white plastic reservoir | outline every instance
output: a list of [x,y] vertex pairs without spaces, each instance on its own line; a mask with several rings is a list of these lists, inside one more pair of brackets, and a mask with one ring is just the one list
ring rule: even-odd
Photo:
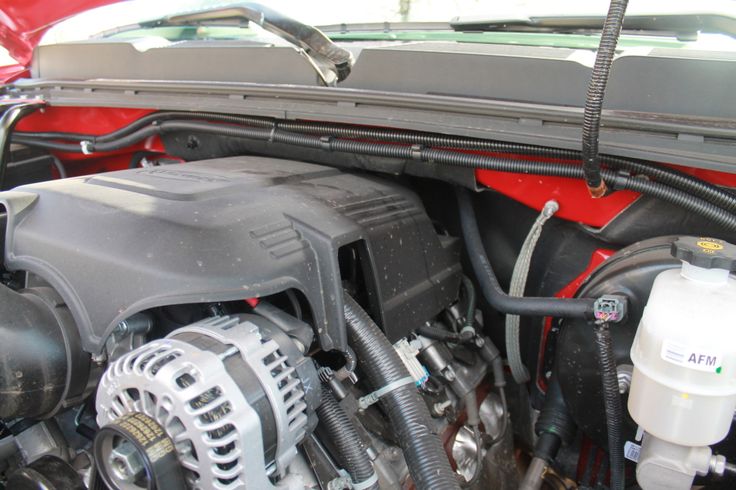
[[728,434],[736,407],[736,280],[729,273],[736,265],[736,246],[713,238],[684,237],[673,243],[672,251],[674,256],[683,260],[683,267],[662,272],[655,281],[631,350],[634,369],[628,404],[628,410],[635,421],[647,432],[665,441],[686,446],[706,446],[719,442]]

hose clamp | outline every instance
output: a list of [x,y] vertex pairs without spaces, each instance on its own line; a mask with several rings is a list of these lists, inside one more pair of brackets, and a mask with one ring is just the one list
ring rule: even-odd
[[359,409],[364,410],[379,401],[385,395],[394,390],[409,384],[415,384],[415,380],[410,376],[406,377],[393,382],[377,390],[362,397],[358,401]]
[[81,150],[84,155],[91,155],[93,152],[93,145],[92,141],[84,140],[79,142]]
[[319,139],[321,149],[325,151],[331,151],[332,149],[332,141],[335,139],[331,136],[321,136]]
[[352,483],[352,490],[364,490],[373,486],[378,482],[378,477],[374,470],[370,477],[358,483]]
[[411,159],[417,161],[422,161],[424,146],[419,144],[415,144],[411,146]]
[[329,482],[327,486],[327,490],[341,490],[345,489],[358,490],[364,490],[369,488],[378,482],[378,477],[374,470],[370,477],[360,482],[356,483],[353,482],[351,476],[343,468],[338,471],[339,476]]

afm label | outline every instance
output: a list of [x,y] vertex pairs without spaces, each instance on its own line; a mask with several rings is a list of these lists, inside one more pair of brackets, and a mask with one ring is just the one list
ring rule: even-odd
[[711,349],[686,346],[667,340],[662,344],[661,355],[662,359],[668,362],[684,367],[700,371],[720,374],[722,361],[722,353]]

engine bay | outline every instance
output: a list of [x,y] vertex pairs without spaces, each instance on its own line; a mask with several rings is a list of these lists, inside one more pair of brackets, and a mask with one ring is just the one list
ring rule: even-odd
[[[224,47],[194,40],[133,53],[126,38],[37,47],[30,78],[2,88],[0,106],[0,490],[265,490],[604,489],[727,489],[736,487],[736,337],[727,311],[736,301],[736,178],[729,101],[734,95],[722,81],[733,63],[672,50],[616,51],[627,1],[612,0],[594,58],[571,48],[426,42],[342,47],[317,30],[257,4],[163,18],[148,26],[205,36],[202,21],[255,23],[289,42],[283,46],[247,41],[249,61],[230,71],[238,50],[214,60],[209,74],[189,60]],[[94,49],[130,54],[133,66],[100,63]],[[635,71],[656,70],[635,95],[629,93]],[[603,99],[612,66],[618,66],[609,103],[604,111]],[[473,92],[476,81],[496,74],[496,80]],[[580,18],[562,27],[590,30]],[[589,78],[587,95],[577,88]]]
[[[550,200],[538,214],[501,195],[473,196],[465,190],[420,177],[398,176],[262,156],[234,156],[184,163],[148,156],[137,168],[23,185],[0,195],[5,211],[5,285],[2,289],[4,360],[0,416],[7,423],[5,440],[19,451],[8,463],[8,489],[35,481],[28,468],[47,476],[59,466],[83,488],[102,483],[114,488],[335,488],[399,488],[411,481],[419,488],[444,488],[459,484],[523,489],[533,465],[544,462],[540,485],[578,489],[566,474],[606,484],[607,468],[596,464],[607,445],[607,394],[603,388],[596,342],[609,345],[617,392],[628,397],[636,364],[630,351],[656,279],[667,272],[686,274],[681,263],[708,273],[731,266],[730,246],[718,240],[667,235],[667,223],[651,224],[648,239],[638,240],[638,232],[612,236],[631,243],[617,251],[611,247],[616,240],[555,218],[560,204]],[[728,436],[693,464],[701,475],[725,464],[733,444]],[[635,420],[626,415],[621,428],[629,459],[642,445]],[[538,297],[512,298],[499,289],[495,272],[481,272],[490,259],[511,290]],[[709,488],[728,484],[729,476],[705,476]],[[503,247],[519,247],[514,260],[503,262]],[[446,463],[445,449],[454,464],[443,473],[426,470]],[[479,209],[493,210],[493,224],[476,215]],[[526,462],[514,452],[526,446],[534,458]],[[617,219],[635,221],[639,213],[635,207]],[[611,325],[607,344],[595,325]],[[421,441],[439,435],[446,444],[442,447]],[[652,456],[655,477],[662,476],[661,462]],[[563,301],[543,298],[555,294],[579,298]],[[491,244],[481,241],[487,232],[495,237]]]

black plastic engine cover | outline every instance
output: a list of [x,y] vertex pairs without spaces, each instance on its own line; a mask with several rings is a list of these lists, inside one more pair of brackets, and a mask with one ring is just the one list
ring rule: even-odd
[[29,271],[47,280],[62,296],[74,315],[85,350],[97,353],[116,324],[138,311],[163,305],[232,300],[263,296],[293,288],[302,291],[311,305],[322,349],[346,349],[338,249],[361,240],[371,272],[365,280],[379,311],[373,312],[391,340],[400,337],[429,319],[455,300],[460,274],[458,241],[437,235],[418,198],[411,191],[388,180],[342,172],[333,168],[293,161],[254,157],[234,157],[169,166],[130,170],[23,186],[0,194],[8,214],[5,259],[7,269]]

